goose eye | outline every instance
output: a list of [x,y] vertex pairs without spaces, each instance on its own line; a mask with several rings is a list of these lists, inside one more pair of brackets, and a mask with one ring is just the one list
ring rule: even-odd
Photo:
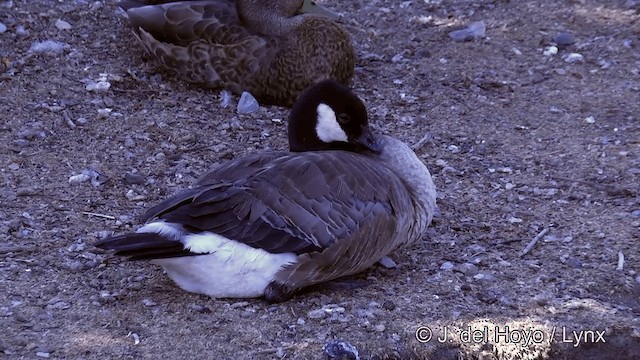
[[337,118],[339,123],[342,124],[348,124],[351,120],[351,116],[345,113],[340,113]]

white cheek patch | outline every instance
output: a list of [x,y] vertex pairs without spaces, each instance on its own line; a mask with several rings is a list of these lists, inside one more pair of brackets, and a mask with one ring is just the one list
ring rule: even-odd
[[348,138],[346,133],[341,127],[337,120],[335,112],[327,105],[322,103],[317,106],[317,118],[316,133],[319,139],[327,143],[338,141],[348,142]]

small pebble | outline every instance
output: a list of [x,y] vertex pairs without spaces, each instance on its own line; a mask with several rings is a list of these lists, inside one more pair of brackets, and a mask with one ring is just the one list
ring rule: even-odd
[[498,300],[499,303],[504,306],[511,307],[516,307],[515,303],[509,298],[505,296],[501,296]]
[[84,251],[85,247],[85,244],[83,243],[72,243],[67,249],[67,251],[72,252],[77,252]]
[[230,307],[234,309],[241,308],[245,307],[249,305],[249,302],[245,301],[240,301],[242,302],[236,302],[230,305]]
[[70,184],[75,185],[89,181],[91,178],[89,175],[85,174],[78,174],[70,177],[68,181]]
[[27,128],[20,130],[17,134],[17,136],[21,139],[27,140],[42,139],[46,138],[46,133],[42,130],[38,128]]
[[56,28],[60,29],[61,30],[68,30],[72,28],[71,24],[66,21],[65,21],[61,19],[57,19],[55,23]]
[[111,114],[112,110],[111,108],[103,108],[97,110],[98,114],[98,118],[106,118]]
[[359,353],[355,346],[343,341],[336,340],[328,343],[323,347],[324,353],[329,359],[360,360]]
[[110,89],[111,85],[111,83],[107,81],[100,81],[96,82],[92,82],[86,85],[85,88],[87,91],[92,92],[102,93],[106,92]]
[[126,173],[124,179],[125,177],[125,182],[128,184],[138,184],[140,185],[145,183],[145,178],[142,176],[138,174],[130,173]]
[[479,300],[483,302],[488,304],[492,304],[497,302],[500,296],[500,295],[497,291],[489,289],[482,289],[476,295]]
[[480,21],[469,24],[466,29],[456,30],[449,33],[449,37],[455,41],[458,42],[471,41],[469,40],[479,39],[485,36],[486,28],[484,21]]
[[558,47],[554,46],[550,46],[546,48],[543,53],[546,56],[552,56],[557,54],[558,52]]
[[192,310],[199,313],[211,313],[212,311],[211,309],[207,307],[202,305],[195,304],[188,307]]
[[312,310],[307,313],[307,317],[310,319],[321,319],[327,316],[327,313],[322,309],[315,309],[317,310]]
[[23,38],[28,36],[29,35],[29,31],[22,25],[18,25],[15,30],[16,34],[19,38]]
[[640,209],[632,211],[631,215],[634,217],[639,218],[640,218]]
[[549,299],[546,297],[542,296],[538,296],[534,298],[537,305],[540,306],[545,306],[549,304]]
[[35,42],[31,44],[29,51],[36,53],[43,53],[47,52],[52,53],[61,53],[65,48],[70,46],[66,43],[57,41],[49,40],[40,42]]
[[384,332],[386,328],[385,325],[381,324],[374,326],[374,330],[377,332]]
[[83,263],[77,260],[73,260],[71,261],[65,262],[63,265],[63,267],[72,272],[76,272],[82,270],[83,268]]
[[13,140],[12,144],[17,147],[25,147],[29,145],[29,142],[26,140],[23,139]]
[[571,33],[565,32],[561,32],[557,34],[552,38],[552,39],[558,47],[563,48],[571,45],[575,43],[575,39]]
[[452,262],[446,261],[440,267],[441,270],[446,270],[444,271],[452,270],[455,266]]
[[50,353],[46,352],[36,352],[36,356],[39,357],[44,358],[48,358],[50,357]]
[[256,111],[259,109],[259,105],[256,99],[251,94],[247,92],[243,92],[238,103],[237,108],[237,113],[251,113]]
[[397,267],[397,265],[394,261],[394,260],[387,256],[385,256],[378,261],[382,266],[383,266],[388,269],[395,268]]
[[458,272],[462,273],[467,276],[472,276],[478,273],[478,268],[476,265],[469,263],[464,263],[460,265],[455,269]]
[[578,53],[571,53],[563,57],[566,63],[580,63],[584,62],[584,56]]
[[67,303],[63,301],[59,301],[57,302],[48,304],[46,307],[49,310],[64,310],[70,308],[70,305]]
[[582,266],[582,264],[580,260],[574,257],[569,257],[571,258],[567,259],[567,264],[574,268],[581,268]]
[[3,33],[7,31],[7,26],[3,23],[0,22],[0,33]]
[[473,254],[477,254],[482,253],[486,251],[486,249],[484,246],[477,244],[472,244],[464,248],[468,251]]
[[474,280],[479,281],[485,283],[489,283],[493,282],[495,278],[490,274],[483,273],[479,273],[473,276],[473,278]]
[[395,310],[396,306],[394,302],[390,300],[383,301],[382,308],[386,310],[391,311]]
[[142,302],[144,306],[150,307],[158,305],[153,301],[153,300],[145,298],[146,299],[142,299]]
[[320,319],[332,314],[338,314],[345,313],[346,309],[337,305],[333,304],[327,304],[320,309],[312,310],[307,313],[308,318],[313,319]]

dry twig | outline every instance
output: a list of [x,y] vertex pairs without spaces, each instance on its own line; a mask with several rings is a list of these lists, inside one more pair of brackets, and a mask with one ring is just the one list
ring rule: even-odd
[[433,138],[431,137],[433,137],[431,132],[428,132],[426,135],[415,144],[412,146],[411,147],[414,151],[418,150],[422,147],[429,141]]
[[82,214],[90,216],[93,216],[108,219],[113,220],[117,219],[114,216],[97,213],[89,212],[82,212]]
[[618,261],[616,270],[619,271],[623,271],[625,260],[624,255],[621,250],[618,253]]
[[549,232],[549,228],[545,228],[532,239],[523,250],[520,255],[520,257],[522,257],[528,253],[535,245],[541,238]]

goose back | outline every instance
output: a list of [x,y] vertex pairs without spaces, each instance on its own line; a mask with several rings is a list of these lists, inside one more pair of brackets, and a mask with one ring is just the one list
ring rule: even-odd
[[[277,153],[268,161],[262,156],[259,163],[250,159],[243,159],[243,165],[252,164],[247,167],[228,164],[207,174],[192,188],[155,206],[146,213],[146,218],[156,218],[167,223],[179,224],[193,232],[210,232],[274,253],[292,252],[298,255],[310,252],[320,251],[333,246],[337,239],[365,238],[365,249],[350,249],[354,252],[348,257],[354,272],[360,271],[364,263],[358,259],[371,259],[382,257],[402,244],[390,240],[401,240],[395,233],[406,229],[398,229],[398,222],[405,222],[413,216],[404,210],[411,208],[411,200],[407,195],[401,180],[386,167],[375,166],[375,160],[359,154],[336,151],[327,151],[318,153],[286,154]],[[378,260],[369,260],[367,266]],[[238,168],[248,169],[239,173]],[[368,233],[363,238],[362,232]],[[335,271],[345,271],[341,268]]]

